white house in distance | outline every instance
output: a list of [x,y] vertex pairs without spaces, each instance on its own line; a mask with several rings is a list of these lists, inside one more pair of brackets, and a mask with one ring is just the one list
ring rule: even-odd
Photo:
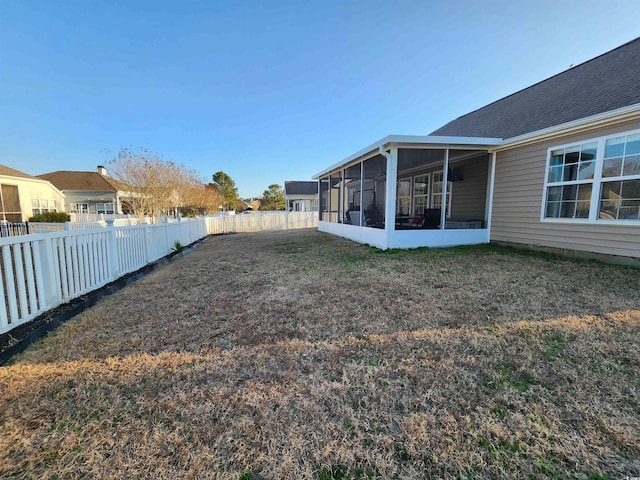
[[490,241],[636,258],[640,257],[640,42],[638,38],[613,50],[454,120],[425,136],[388,136],[318,173],[320,189],[320,230],[386,249],[485,243]]
[[128,194],[120,188],[120,183],[107,175],[106,167],[98,166],[96,171],[56,171],[40,175],[37,178],[49,181],[65,194],[65,208],[68,213],[113,214],[123,213],[123,202],[126,210],[126,198]]
[[10,222],[24,222],[34,215],[54,211],[64,211],[64,194],[54,186],[50,182],[0,164],[0,220]]
[[287,210],[296,211],[318,211],[318,181],[285,181],[284,185],[285,205]]

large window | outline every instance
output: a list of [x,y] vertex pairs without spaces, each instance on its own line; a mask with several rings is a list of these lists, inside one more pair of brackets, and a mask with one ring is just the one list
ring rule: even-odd
[[415,176],[413,181],[414,205],[414,212],[417,214],[424,212],[425,209],[429,208],[429,180],[430,176],[427,174],[423,175]]
[[115,214],[115,204],[111,203],[97,203],[96,206],[96,213],[99,214]]
[[32,214],[35,215],[51,212],[56,212],[56,204],[55,200],[39,199],[32,199],[31,202],[32,210]]
[[542,215],[544,219],[579,219],[583,221],[610,220],[640,220],[640,131],[632,133],[601,138],[550,149],[548,154],[545,193]]
[[70,213],[89,213],[88,203],[72,203],[70,206]]
[[[442,208],[443,179],[443,171],[433,172],[432,193],[432,208]],[[446,216],[449,217],[451,216],[451,206],[452,186],[452,182],[448,180],[447,185],[446,212],[447,212]]]
[[[409,216],[421,214],[427,209],[434,208],[441,208],[442,204],[443,176],[442,171],[427,173],[405,178],[399,178],[397,185],[397,201],[396,208],[397,216]],[[447,215],[449,218],[451,211],[451,201],[452,183],[449,180],[447,190]]]
[[597,142],[589,142],[552,150],[550,154],[550,160],[547,172],[547,195],[546,218],[589,218],[597,149]]
[[636,134],[612,138],[606,141],[604,153],[599,218],[604,219],[627,219],[636,220],[640,219],[640,132]]

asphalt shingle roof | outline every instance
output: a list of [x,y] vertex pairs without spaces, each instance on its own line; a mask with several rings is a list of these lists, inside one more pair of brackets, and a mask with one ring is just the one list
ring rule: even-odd
[[640,103],[640,37],[617,48],[547,79],[458,118],[435,130],[430,135],[509,138],[624,107]]
[[95,191],[106,191],[117,192],[119,183],[114,179],[107,177],[96,172],[68,171],[57,171],[40,175],[37,177],[49,181],[61,191],[70,190]]
[[25,173],[6,166],[4,165],[0,165],[0,175],[2,175],[22,178],[35,179],[39,180],[39,178]]

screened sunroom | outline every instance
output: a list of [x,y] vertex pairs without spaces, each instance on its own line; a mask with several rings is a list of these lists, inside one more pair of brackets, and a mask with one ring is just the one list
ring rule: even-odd
[[382,248],[412,248],[424,246],[434,247],[485,243],[489,242],[490,216],[495,158],[488,150],[502,139],[422,136],[389,136],[314,176],[319,182],[319,230]]

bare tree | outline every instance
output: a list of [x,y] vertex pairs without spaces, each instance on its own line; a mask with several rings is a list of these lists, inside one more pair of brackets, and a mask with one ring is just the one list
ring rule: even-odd
[[160,214],[174,213],[181,209],[196,209],[200,211],[207,211],[217,209],[220,196],[216,197],[216,192],[207,189],[204,183],[198,176],[196,172],[174,162],[161,159],[157,154],[144,149],[136,151],[125,148],[110,163],[110,169],[114,178],[120,182],[120,190],[125,192],[126,201],[131,211],[141,219],[146,215],[156,219]]

